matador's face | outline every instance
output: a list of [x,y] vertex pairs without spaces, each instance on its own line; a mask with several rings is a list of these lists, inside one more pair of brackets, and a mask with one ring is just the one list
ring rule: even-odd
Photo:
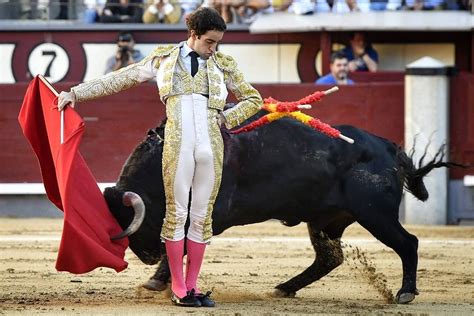
[[188,46],[196,52],[198,53],[201,58],[206,59],[210,58],[216,51],[218,43],[223,39],[224,32],[213,30],[211,31],[207,31],[205,34],[198,36],[191,30],[191,35],[188,40]]

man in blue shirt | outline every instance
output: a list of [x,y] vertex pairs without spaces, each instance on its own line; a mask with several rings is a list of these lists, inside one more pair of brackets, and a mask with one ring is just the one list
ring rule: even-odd
[[360,32],[356,32],[351,34],[350,41],[350,46],[348,46],[342,50],[349,62],[349,69],[351,72],[358,71],[365,71],[376,72],[378,64],[378,54],[375,50],[370,44],[366,42],[365,34]]
[[355,83],[351,79],[347,78],[349,70],[348,65],[348,60],[344,54],[340,51],[332,54],[330,60],[330,73],[324,76],[319,78],[316,82],[316,84],[325,84],[340,85],[351,84]]

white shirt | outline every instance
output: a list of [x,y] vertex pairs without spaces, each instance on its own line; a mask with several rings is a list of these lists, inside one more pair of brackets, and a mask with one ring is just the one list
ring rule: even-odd
[[[188,72],[191,73],[191,56],[189,56],[189,52],[194,51],[188,46],[186,42],[185,42],[180,51],[180,55]],[[200,67],[207,61],[199,57],[197,57],[199,66]]]

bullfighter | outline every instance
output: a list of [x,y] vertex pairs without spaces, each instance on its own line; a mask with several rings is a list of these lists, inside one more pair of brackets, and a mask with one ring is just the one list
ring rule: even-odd
[[[208,292],[204,294],[196,285],[206,246],[212,237],[212,213],[215,200],[220,186],[223,162],[223,141],[220,130],[222,123],[229,129],[240,124],[259,111],[262,105],[261,95],[244,78],[235,61],[232,57],[217,51],[217,45],[222,39],[227,26],[216,10],[209,8],[200,8],[187,18],[188,39],[174,46],[160,46],[141,61],[96,79],[75,86],[68,92],[60,92],[57,109],[61,110],[68,104],[73,108],[76,102],[81,102],[116,93],[152,79],[156,79],[161,100],[166,106],[167,122],[165,132],[164,149],[162,161],[162,169],[166,200],[166,211],[161,236],[164,241],[171,271],[171,299],[174,304],[182,306],[206,306],[211,307],[215,305]],[[228,88],[240,102],[235,107],[224,111]],[[186,235],[185,224],[188,214],[190,190],[192,194],[189,214],[191,223]],[[185,240],[187,254],[186,277],[183,271],[183,259]]]

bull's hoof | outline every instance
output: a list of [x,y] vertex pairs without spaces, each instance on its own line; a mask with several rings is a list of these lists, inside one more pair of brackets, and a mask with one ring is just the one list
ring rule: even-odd
[[405,304],[409,303],[415,299],[415,296],[419,294],[419,292],[416,288],[414,292],[397,293],[396,299],[396,303],[401,304]]
[[159,280],[154,279],[150,279],[141,286],[144,287],[144,288],[152,291],[163,291],[167,289],[167,283]]
[[301,221],[297,219],[285,219],[287,220],[282,220],[281,223],[286,226],[291,227],[298,225],[302,222]]
[[284,297],[288,297],[292,298],[295,297],[296,293],[297,292],[288,292],[281,290],[277,288],[276,288],[272,294],[273,297],[279,298]]

